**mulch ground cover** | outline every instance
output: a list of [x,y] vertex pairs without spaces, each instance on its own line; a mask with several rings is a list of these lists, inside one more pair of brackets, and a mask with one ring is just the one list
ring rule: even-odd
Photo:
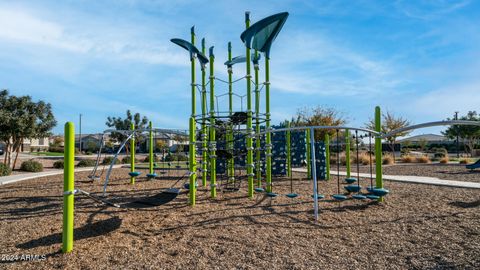
[[[242,180],[239,192],[218,192],[218,199],[209,199],[210,191],[199,185],[197,205],[193,207],[188,206],[188,195],[184,189],[177,197],[160,192],[173,186],[181,187],[188,178],[179,179],[184,172],[170,172],[159,179],[149,181],[140,177],[135,185],[130,185],[126,169],[113,170],[108,190],[108,199],[123,206],[118,208],[108,206],[81,195],[75,195],[75,241],[73,253],[61,254],[63,175],[53,176],[0,186],[0,256],[7,259],[17,255],[45,255],[45,259],[33,261],[6,260],[0,261],[0,268],[13,269],[282,269],[441,269],[449,268],[480,269],[480,190],[386,182],[386,186],[391,192],[382,203],[349,199],[340,203],[332,200],[330,195],[337,193],[337,181],[319,182],[319,190],[327,197],[319,203],[320,213],[318,224],[313,219],[312,181],[303,178],[304,174],[294,174],[292,182],[289,178],[274,178],[274,191],[280,195],[273,200],[260,193],[253,199],[247,198],[246,181]],[[76,173],[76,187],[101,195],[102,182],[88,182],[86,173]],[[291,185],[299,197],[292,199],[284,195],[291,192]],[[425,169],[427,177],[431,170],[419,164],[418,172]],[[464,174],[458,174],[455,180],[470,179]],[[392,174],[393,167],[386,166],[384,174]],[[444,169],[434,168],[435,173]]]
[[[393,165],[383,165],[383,175],[400,175],[423,176],[433,177],[446,180],[464,181],[473,182],[480,182],[480,169],[472,170],[466,169],[465,165],[459,164],[442,164],[438,163],[424,164],[405,164],[400,163]],[[370,165],[360,165],[360,172],[365,173],[370,173]],[[352,175],[355,176],[356,170],[356,163],[351,164]],[[332,169],[336,171],[336,165],[332,165]],[[345,172],[345,168],[343,165],[340,170]]]

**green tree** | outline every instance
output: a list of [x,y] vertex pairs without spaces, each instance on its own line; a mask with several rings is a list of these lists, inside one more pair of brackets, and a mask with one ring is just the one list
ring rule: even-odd
[[[406,127],[410,125],[410,121],[407,119],[400,116],[396,116],[392,113],[387,111],[385,114],[382,114],[381,130],[384,134],[400,128]],[[395,149],[394,149],[396,142],[399,137],[407,136],[411,132],[409,131],[398,133],[386,138],[386,140],[390,147],[394,158],[395,158]],[[366,128],[373,130],[375,130],[375,122],[373,118],[366,124]]]
[[[474,149],[475,145],[479,143],[480,137],[480,126],[462,125],[452,125],[441,133],[448,138],[452,139],[456,139],[457,135],[463,141],[468,152],[472,155],[474,154]],[[469,111],[466,115],[459,118],[459,120],[480,121],[480,117],[476,111]],[[448,118],[447,120],[453,120]]]
[[[117,130],[124,130],[122,131],[130,130],[131,124],[134,123],[135,129],[146,129],[148,122],[148,118],[144,116],[143,117],[138,113],[132,114],[130,110],[126,110],[126,118],[124,119],[120,117],[108,117],[106,123],[108,127],[114,128]],[[112,140],[119,143],[123,143],[127,139],[128,135],[126,133],[116,132],[112,132],[111,136],[110,136]],[[129,145],[126,143],[125,148],[128,154],[129,149]],[[137,140],[137,143],[140,143],[140,140]],[[141,139],[141,136],[136,138]]]
[[423,138],[421,138],[418,142],[418,146],[420,147],[421,151],[425,151],[428,143],[427,139]]
[[30,96],[22,96],[18,97],[9,94],[7,90],[2,90],[0,93],[0,140],[5,141],[5,152],[4,163],[13,168],[15,168],[16,163],[21,147],[26,139],[30,139],[47,137],[51,135],[50,130],[56,125],[56,121],[51,109],[51,105],[42,101],[34,102]]
[[[346,120],[342,114],[333,108],[330,108],[318,106],[313,108],[303,107],[305,108],[298,109],[296,115],[292,118],[291,123],[291,127],[298,126],[340,126],[345,124]],[[332,138],[337,132],[333,129],[325,130],[315,130],[315,140],[320,141],[324,141],[325,134],[329,134]],[[339,134],[340,138],[343,138],[343,135]],[[285,125],[285,122],[281,123],[281,124]]]
[[155,144],[155,148],[154,151],[156,152],[160,152],[168,147],[167,146],[167,145],[165,141],[161,140],[157,140]]
[[50,145],[52,147],[62,147],[62,145],[64,142],[64,141],[63,137],[60,136],[56,136],[53,140],[52,144],[51,142]]

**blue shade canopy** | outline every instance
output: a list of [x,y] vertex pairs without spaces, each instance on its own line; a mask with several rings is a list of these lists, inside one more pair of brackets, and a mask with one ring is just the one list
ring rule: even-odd
[[197,57],[201,63],[203,65],[204,65],[209,62],[208,58],[197,49],[194,45],[187,41],[182,39],[176,38],[175,38],[170,41],[189,51],[191,59],[195,55],[197,55]]
[[251,49],[255,49],[261,52],[264,52],[266,57],[269,58],[270,50],[272,44],[275,39],[282,28],[289,14],[288,12],[284,12],[275,14],[265,18],[257,22],[251,26],[242,33],[240,37],[247,47]]
[[[246,61],[246,56],[240,55],[242,56],[238,56],[231,59],[233,60],[226,61],[224,64],[228,67],[231,67],[236,64],[241,63],[247,62]],[[254,64],[258,64],[258,60],[259,61],[261,57],[259,53],[256,58],[254,53],[252,53],[251,56],[252,61]]]

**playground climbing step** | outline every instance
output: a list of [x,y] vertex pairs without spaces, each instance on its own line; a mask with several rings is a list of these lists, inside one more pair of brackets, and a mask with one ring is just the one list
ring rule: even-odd
[[[453,187],[462,188],[480,189],[480,183],[460,181],[450,180],[445,180],[432,177],[415,176],[397,175],[383,175],[383,179],[386,180],[398,182],[402,182],[411,183],[432,185]],[[292,171],[301,172],[307,172],[307,170],[303,168],[296,168]],[[364,173],[360,173],[360,177],[370,178],[370,174]],[[341,171],[339,175],[346,176],[346,172]],[[332,176],[338,173],[335,171],[330,171]],[[375,177],[375,175],[372,176]]]
[[[34,173],[29,173],[13,175],[8,176],[0,177],[0,185],[3,185],[17,182],[22,181],[33,179],[41,177],[45,177],[50,176],[59,175],[63,174],[63,169],[59,169],[61,170],[53,170],[44,172]],[[75,169],[75,172],[79,172],[92,171],[93,167],[88,167],[86,168],[81,168]],[[114,168],[118,168],[122,167],[122,165],[114,165]]]

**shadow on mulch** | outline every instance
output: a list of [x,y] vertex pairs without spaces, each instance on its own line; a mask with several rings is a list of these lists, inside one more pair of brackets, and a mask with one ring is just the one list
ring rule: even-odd
[[476,200],[478,201],[467,202],[459,201],[450,202],[449,205],[450,205],[461,208],[471,208],[480,207],[480,200]]
[[[122,220],[118,217],[113,217],[106,220],[99,221],[94,223],[89,223],[82,227],[74,230],[74,240],[80,240],[100,236],[114,231],[118,229],[122,224]],[[55,244],[60,244],[62,241],[62,233],[56,233],[20,244],[15,247],[25,249],[30,249],[42,246],[49,246]]]
[[438,173],[453,175],[465,175],[476,174],[480,174],[480,171],[478,170],[467,170],[467,169],[464,171],[459,171],[461,172],[455,171],[446,171],[442,170],[436,172]]
[[147,197],[122,205],[122,207],[131,208],[144,208],[155,207],[160,206],[172,201],[173,200],[178,196],[178,194],[166,193],[160,193],[149,197]]

